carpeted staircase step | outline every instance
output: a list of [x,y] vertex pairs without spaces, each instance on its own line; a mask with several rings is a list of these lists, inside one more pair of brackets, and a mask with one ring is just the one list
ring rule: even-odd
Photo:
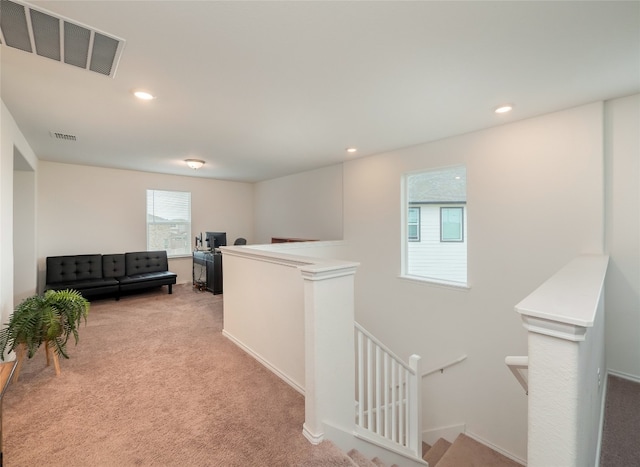
[[450,447],[453,444],[443,438],[439,438],[434,444],[434,445],[425,451],[423,448],[423,459],[428,463],[430,467],[436,466],[440,460]]
[[362,453],[355,449],[351,449],[347,454],[359,467],[380,467],[377,464],[365,457]]
[[[461,433],[452,443],[443,438],[438,439],[432,447],[423,442],[423,460],[429,463],[429,467],[523,467],[521,464],[501,454],[487,446]],[[356,449],[352,449],[346,454],[357,467],[388,467],[383,461],[376,457],[370,459]],[[397,467],[394,463],[393,467]]]
[[[387,465],[380,459],[377,456],[370,460],[364,455],[356,449],[351,449],[347,454],[350,459],[359,467],[387,467]],[[398,467],[395,463],[390,467]]]
[[522,465],[509,458],[461,433],[436,464],[429,463],[431,467],[522,467]]

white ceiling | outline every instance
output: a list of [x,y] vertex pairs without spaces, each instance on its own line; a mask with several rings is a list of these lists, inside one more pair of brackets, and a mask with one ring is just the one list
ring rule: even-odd
[[[592,102],[640,92],[640,1],[589,1],[468,1],[314,1],[292,2],[260,1],[37,1],[30,4],[127,41],[114,79],[1,45],[1,97],[40,160],[244,181],[263,180],[337,163],[351,158],[344,148],[357,146],[359,157],[426,142]],[[130,92],[137,87],[151,90],[158,98],[149,102],[137,101]],[[77,142],[57,141],[49,136],[50,130],[77,135]],[[206,165],[195,173],[182,162],[190,157],[206,160]],[[495,115],[492,110],[504,101],[516,104],[510,115]]]

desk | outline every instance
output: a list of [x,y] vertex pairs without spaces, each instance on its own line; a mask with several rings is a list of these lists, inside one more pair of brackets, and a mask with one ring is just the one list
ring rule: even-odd
[[5,392],[10,382],[16,367],[17,359],[16,361],[1,363],[0,366],[0,467],[3,465],[2,426],[2,400]]
[[223,294],[222,255],[219,251],[193,251],[193,281],[194,285],[203,285],[206,289],[214,294]]
[[271,243],[284,243],[299,242],[303,242],[318,241],[316,240],[299,238],[283,237],[272,237],[271,239]]

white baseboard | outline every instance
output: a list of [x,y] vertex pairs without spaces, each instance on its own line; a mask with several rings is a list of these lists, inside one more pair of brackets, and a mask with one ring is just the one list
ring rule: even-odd
[[638,383],[640,383],[640,376],[630,374],[622,372],[615,370],[608,369],[607,372],[609,374],[615,376],[632,381]]
[[422,431],[422,441],[432,446],[439,438],[443,438],[449,442],[453,442],[458,435],[465,432],[466,425],[463,423],[456,424],[442,427],[440,427]]
[[525,466],[527,465],[527,460],[520,458],[509,452],[487,441],[475,434],[471,432],[467,431],[465,435],[482,444],[490,448],[508,458]]
[[304,388],[298,383],[289,378],[286,374],[282,373],[278,368],[273,365],[252,349],[243,343],[225,330],[223,328],[222,335],[226,337],[247,353],[290,386],[295,390],[304,396],[305,392]]
[[594,467],[599,467],[600,463],[601,450],[603,429],[604,425],[604,417],[606,405],[606,401],[608,381],[609,371],[607,371],[605,375],[604,380],[602,387],[602,398],[600,402],[601,405],[600,408],[598,433],[596,451],[596,458]]
[[320,444],[324,439],[324,433],[316,434],[314,434],[310,431],[305,423],[304,425],[303,423],[303,435],[311,444],[316,445]]

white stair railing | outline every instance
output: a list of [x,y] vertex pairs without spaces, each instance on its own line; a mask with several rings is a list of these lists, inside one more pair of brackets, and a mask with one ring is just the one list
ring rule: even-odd
[[528,395],[528,377],[522,372],[528,370],[529,362],[528,356],[507,356],[505,359],[505,363],[509,368],[517,380],[524,389],[526,394]]
[[355,322],[356,366],[356,434],[366,439],[403,454],[422,458],[421,430],[420,357],[416,355],[411,356],[408,364],[404,362],[360,325]]

